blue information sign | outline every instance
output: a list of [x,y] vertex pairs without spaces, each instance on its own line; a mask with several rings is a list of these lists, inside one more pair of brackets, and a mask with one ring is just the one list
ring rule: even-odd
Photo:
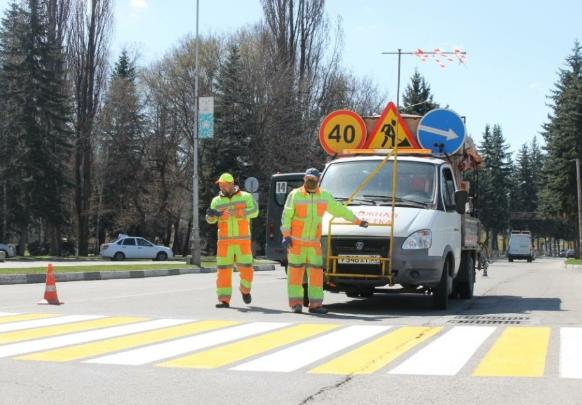
[[417,130],[417,138],[420,145],[424,148],[432,150],[434,154],[449,155],[456,153],[462,146],[464,142],[466,133],[463,121],[456,112],[446,109],[434,109],[425,114],[420,121]]

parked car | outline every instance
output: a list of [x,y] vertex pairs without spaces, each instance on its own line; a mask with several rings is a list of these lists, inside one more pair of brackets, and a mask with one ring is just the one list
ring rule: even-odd
[[576,253],[575,249],[567,249],[565,255],[565,257],[570,258],[576,258]]
[[16,256],[16,249],[14,245],[8,244],[0,243],[0,251],[6,252],[5,253],[6,257],[12,257]]
[[161,261],[164,261],[174,257],[172,249],[164,246],[156,245],[149,241],[141,237],[137,237],[125,235],[120,235],[115,241],[101,245],[100,250],[100,255],[105,258],[110,258],[111,260],[138,259],[149,259]]
[[560,249],[559,256],[560,257],[566,257],[566,253],[567,251],[566,249],[562,249],[561,251]]

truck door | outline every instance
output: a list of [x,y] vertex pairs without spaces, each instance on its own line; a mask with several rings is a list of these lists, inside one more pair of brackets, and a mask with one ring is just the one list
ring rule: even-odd
[[[456,187],[454,177],[450,167],[444,165],[441,169],[440,182],[440,198],[442,198],[443,210],[444,211],[441,215],[441,221],[439,221],[439,226],[442,237],[441,243],[443,251],[447,244],[452,248],[455,261],[455,273],[458,271],[461,259],[462,236],[461,231],[461,216],[457,212],[454,198]],[[436,240],[440,239],[437,232]],[[433,235],[433,240],[436,238]]]

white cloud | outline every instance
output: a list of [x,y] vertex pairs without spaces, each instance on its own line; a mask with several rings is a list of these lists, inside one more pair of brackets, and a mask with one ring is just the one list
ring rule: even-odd
[[144,9],[148,8],[148,5],[147,0],[130,0],[130,7],[134,9]]

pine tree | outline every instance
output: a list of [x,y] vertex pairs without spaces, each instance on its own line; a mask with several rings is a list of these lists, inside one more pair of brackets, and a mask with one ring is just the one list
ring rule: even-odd
[[66,163],[70,145],[69,136],[70,112],[65,87],[62,46],[56,42],[50,34],[46,3],[36,0],[27,0],[21,7],[12,4],[2,24],[2,80],[6,94],[5,102],[8,131],[13,139],[11,154],[12,163],[6,176],[17,180],[12,183],[11,193],[15,199],[13,206],[15,223],[21,234],[21,251],[26,238],[27,228],[35,222],[39,222],[48,228],[54,253],[58,253],[60,228],[66,223],[65,207],[66,191],[69,185]]
[[[135,66],[124,49],[121,54],[113,70],[108,91],[100,118],[101,148],[97,152],[96,160],[101,167],[98,182],[97,222],[104,224],[99,233],[103,230],[114,232],[145,233],[145,216],[142,205],[144,178],[143,114],[136,88]],[[102,210],[106,214],[101,218]]]
[[433,102],[433,96],[431,92],[430,86],[419,72],[415,70],[410,82],[406,88],[403,97],[403,104],[401,112],[409,114],[423,115],[431,110],[439,107],[439,104]]
[[566,67],[559,71],[559,77],[550,96],[552,111],[548,122],[543,126],[546,143],[547,156],[543,169],[543,185],[540,194],[540,210],[546,217],[564,217],[573,221],[577,216],[576,177],[574,159],[582,157],[582,93],[582,46],[576,41],[572,53],[566,60]]
[[501,233],[509,227],[509,217],[510,203],[509,196],[511,184],[510,175],[510,155],[507,151],[508,148],[501,129],[500,125],[494,125],[492,129],[488,124],[484,131],[483,138],[479,151],[485,163],[480,175],[478,196],[479,200],[479,218],[488,231],[491,232],[493,249],[497,250],[497,235]]

